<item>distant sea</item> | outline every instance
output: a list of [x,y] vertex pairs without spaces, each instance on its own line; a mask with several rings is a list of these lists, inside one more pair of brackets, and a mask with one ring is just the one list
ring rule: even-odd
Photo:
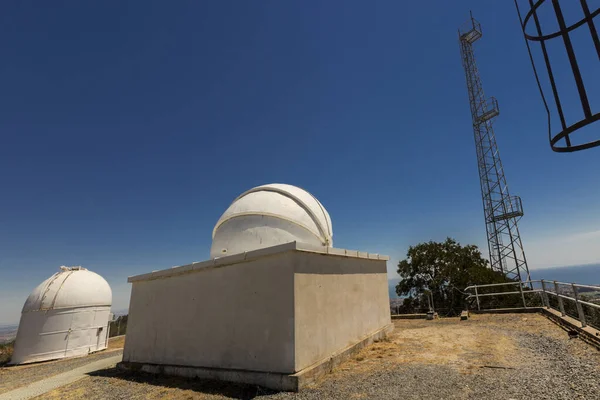
[[[553,280],[570,283],[575,283],[593,285],[600,285],[600,264],[587,264],[589,265],[559,267],[530,270],[531,278],[534,280],[538,279]],[[398,298],[398,297],[394,289],[400,280],[401,279],[396,278],[388,280],[388,286],[390,298]]]
[[587,264],[589,265],[577,266],[561,267],[541,269],[537,269],[530,271],[532,279],[536,279],[555,280],[570,283],[575,283],[593,285],[600,285],[600,264]]

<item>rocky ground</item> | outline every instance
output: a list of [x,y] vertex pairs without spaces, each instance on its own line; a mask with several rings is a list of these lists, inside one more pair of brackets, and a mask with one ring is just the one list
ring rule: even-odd
[[600,399],[600,352],[579,340],[569,340],[567,333],[541,315],[508,314],[474,316],[468,321],[453,319],[429,321],[419,320],[400,320],[395,322],[396,329],[389,339],[370,346],[312,387],[297,393],[277,393],[252,386],[139,374],[127,374],[112,369],[98,372],[89,377],[41,396],[36,399],[221,399],[240,398],[283,399],[563,399]]

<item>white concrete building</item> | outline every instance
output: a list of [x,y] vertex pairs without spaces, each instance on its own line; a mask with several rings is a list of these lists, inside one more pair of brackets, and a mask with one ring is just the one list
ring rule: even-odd
[[353,352],[387,334],[391,328],[386,266],[387,256],[333,248],[331,219],[322,204],[306,191],[290,185],[272,184],[251,189],[235,199],[214,227],[210,260],[135,276],[128,279],[132,286],[127,335],[121,367],[155,372],[250,383],[282,390],[297,390]]
[[112,299],[112,293],[109,285],[101,276],[82,267],[61,267],[59,271],[36,287],[26,300],[22,312],[11,363],[20,364],[83,355],[107,348],[108,324]]

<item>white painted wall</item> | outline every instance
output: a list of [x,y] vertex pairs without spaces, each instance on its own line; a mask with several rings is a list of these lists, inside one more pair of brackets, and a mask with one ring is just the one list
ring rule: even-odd
[[354,343],[391,323],[386,267],[386,261],[361,258],[335,256],[312,253],[303,253],[301,257],[296,257],[294,266],[295,338],[296,355],[295,360],[295,369],[299,371],[324,358]]
[[133,282],[128,321],[128,328],[123,361],[186,366],[196,366],[263,371],[294,371],[293,269],[290,260],[293,254],[288,252],[243,263],[211,268],[207,267],[185,274],[150,280]]
[[37,286],[28,297],[24,304],[11,363],[16,364],[27,363],[83,355],[106,348],[106,339],[108,332],[108,323],[112,301],[112,293],[109,285],[100,275],[80,267],[61,267],[61,270]]
[[126,341],[123,360],[127,362],[220,368],[283,373],[293,373],[360,340],[390,323],[385,257],[297,243],[283,245],[133,277],[128,280],[133,283]]
[[107,340],[110,306],[102,307],[66,308],[23,313],[20,321],[18,334],[11,363],[16,364],[30,363],[67,357],[86,355],[93,352],[105,349]]

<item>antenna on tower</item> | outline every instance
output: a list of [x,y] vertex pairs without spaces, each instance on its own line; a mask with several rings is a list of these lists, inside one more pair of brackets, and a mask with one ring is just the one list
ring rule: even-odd
[[493,119],[499,115],[498,101],[492,97],[486,99],[475,60],[473,44],[482,37],[481,25],[471,15],[470,20],[463,28],[459,29],[459,38],[462,61],[465,73],[471,111],[485,220],[486,229],[491,268],[504,274],[507,278],[522,281],[530,281],[530,276],[518,227],[518,222],[523,215],[523,209],[520,197],[516,196],[510,196],[492,125]]

